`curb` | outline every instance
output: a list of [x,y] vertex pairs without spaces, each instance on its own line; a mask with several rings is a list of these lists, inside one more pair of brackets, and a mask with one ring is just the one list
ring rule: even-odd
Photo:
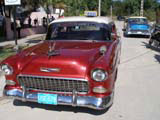
[[[28,36],[24,38],[19,39],[17,40],[19,44],[19,45],[24,44],[26,44],[27,41],[34,40],[43,40],[46,34],[36,34],[34,35]],[[14,45],[15,45],[15,41],[13,40],[9,41],[0,42],[0,46],[2,46],[2,47],[9,44]]]

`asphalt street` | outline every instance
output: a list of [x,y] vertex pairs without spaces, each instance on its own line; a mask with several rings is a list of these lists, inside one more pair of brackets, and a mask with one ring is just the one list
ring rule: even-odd
[[[105,112],[98,112],[90,109],[84,108],[76,108],[68,106],[59,106],[41,105],[34,103],[27,102],[27,103],[5,99],[0,98],[0,120],[33,120],[31,119],[40,120],[160,120],[160,94],[159,90],[160,80],[160,53],[159,55],[160,50],[147,48],[147,44],[148,40],[147,38],[123,38],[122,32],[121,30],[123,25],[122,22],[116,22],[118,30],[121,35],[122,45],[121,63],[119,67],[118,78],[116,84],[114,102],[113,106],[109,110]],[[1,75],[0,82],[0,89],[1,91],[4,84],[4,77],[3,80]]]

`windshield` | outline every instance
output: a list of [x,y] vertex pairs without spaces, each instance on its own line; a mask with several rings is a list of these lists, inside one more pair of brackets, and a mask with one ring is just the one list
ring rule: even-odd
[[128,23],[136,23],[147,24],[148,23],[147,19],[143,18],[129,18],[128,21]]
[[65,22],[61,23],[55,23],[51,25],[50,26],[47,35],[47,40],[110,40],[110,36],[108,28],[108,26],[103,24],[91,22]]

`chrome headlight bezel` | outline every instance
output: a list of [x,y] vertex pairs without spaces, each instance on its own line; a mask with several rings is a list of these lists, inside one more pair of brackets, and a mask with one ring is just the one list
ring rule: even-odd
[[131,30],[131,27],[128,27],[128,32],[132,31]]
[[103,82],[108,79],[108,75],[107,71],[106,71],[102,69],[96,69],[92,70],[91,74],[91,78],[94,80],[98,82]]
[[1,71],[4,72],[5,75],[12,75],[13,73],[13,68],[7,64],[2,64],[0,67]]

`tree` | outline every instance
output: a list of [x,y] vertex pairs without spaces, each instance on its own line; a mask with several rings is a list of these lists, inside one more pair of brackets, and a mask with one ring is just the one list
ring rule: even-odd
[[112,4],[112,0],[102,0],[102,1],[101,5],[102,3],[101,7],[102,5],[101,14],[103,16],[110,15],[110,8]]
[[132,15],[136,15],[136,16],[140,14],[140,7],[141,1],[139,0],[124,0],[125,7],[126,13],[129,13],[126,15],[130,15],[128,16]]
[[[98,0],[23,0],[22,3],[24,3],[27,5],[29,9],[34,10],[40,6],[42,6],[44,7],[47,12],[48,10],[48,6],[50,5],[54,7],[52,8],[56,8],[65,9],[65,15],[68,16],[75,16],[83,14],[85,10],[98,10]],[[121,1],[117,0],[100,0],[102,1],[102,5],[101,14],[105,16],[108,15],[110,15],[110,10],[111,4],[113,7],[113,15],[120,15],[131,16],[136,15],[136,16],[140,15],[140,10],[141,0],[125,0]],[[157,0],[144,0],[144,15],[151,19],[155,18],[155,11],[158,11],[159,7],[159,5],[157,2]]]

